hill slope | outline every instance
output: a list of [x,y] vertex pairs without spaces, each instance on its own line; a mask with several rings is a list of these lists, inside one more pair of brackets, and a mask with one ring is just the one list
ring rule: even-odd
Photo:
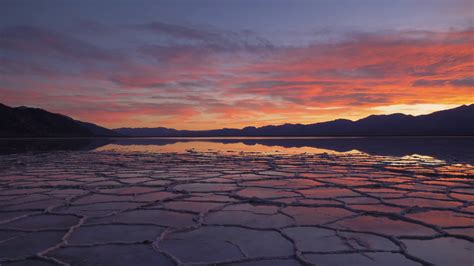
[[15,108],[0,104],[0,137],[87,137],[110,136],[119,136],[120,134],[108,129],[89,123],[78,121],[66,116],[49,112],[38,108],[16,107]]

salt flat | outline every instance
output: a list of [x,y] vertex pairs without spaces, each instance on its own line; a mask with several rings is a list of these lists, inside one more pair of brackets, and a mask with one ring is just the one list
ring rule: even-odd
[[399,265],[472,265],[474,261],[474,167],[468,164],[454,164],[420,156],[390,157],[359,153],[337,154],[272,154],[253,152],[224,153],[218,152],[151,153],[106,151],[62,151],[0,155],[0,265],[192,265]]

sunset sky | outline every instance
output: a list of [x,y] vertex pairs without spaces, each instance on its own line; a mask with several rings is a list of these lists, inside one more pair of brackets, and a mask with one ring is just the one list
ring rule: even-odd
[[92,0],[70,1],[2,0],[0,4],[0,102],[12,106],[22,105],[42,108],[108,127],[170,127],[180,129],[204,129],[290,123],[312,123],[340,118],[357,119],[371,114],[396,113],[421,114],[474,102],[474,0],[408,0],[386,1],[376,0],[328,1],[278,0],[152,1]]

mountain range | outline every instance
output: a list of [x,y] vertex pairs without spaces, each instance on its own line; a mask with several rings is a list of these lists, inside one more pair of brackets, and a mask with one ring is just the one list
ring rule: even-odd
[[389,115],[372,115],[356,121],[341,119],[325,122],[310,124],[296,124],[272,125],[260,127],[246,127],[242,129],[231,129],[227,128],[211,130],[179,130],[161,127],[153,128],[120,128],[111,130],[91,123],[79,121],[63,115],[49,112],[38,108],[20,107],[10,107],[0,103],[0,137],[124,137],[128,136],[133,137],[223,137],[242,136],[246,137],[291,136],[474,136],[474,104],[460,106],[456,108],[440,111],[425,115],[414,116],[397,113]]
[[272,125],[260,127],[246,127],[242,129],[230,129],[226,128],[222,129],[197,131],[187,130],[179,130],[161,127],[155,128],[119,128],[114,130],[122,135],[140,137],[220,137],[243,136],[247,137],[264,136],[380,136],[474,136],[474,104],[463,105],[456,108],[436,112],[426,115],[413,116],[399,113],[387,115],[372,115],[362,119],[354,121],[343,119],[339,119],[332,121],[310,124],[296,124]]

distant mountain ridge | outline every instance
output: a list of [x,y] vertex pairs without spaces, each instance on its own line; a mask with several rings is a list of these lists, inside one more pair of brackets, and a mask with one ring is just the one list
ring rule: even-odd
[[388,115],[373,115],[354,121],[343,119],[305,125],[301,124],[294,124],[272,125],[260,127],[246,127],[242,129],[227,128],[212,130],[179,130],[161,127],[153,128],[122,128],[111,130],[91,123],[75,120],[67,116],[46,111],[38,108],[20,107],[10,107],[0,103],[0,137],[116,137],[120,136],[141,137],[230,137],[239,136],[243,137],[300,136],[474,136],[474,104],[460,106],[456,108],[440,111],[425,115],[414,116],[397,113]]
[[153,128],[123,128],[113,129],[117,132],[126,136],[143,137],[221,137],[242,136],[246,137],[273,136],[474,136],[474,104],[470,104],[451,109],[440,111],[425,115],[413,116],[399,113],[387,115],[373,115],[354,121],[343,119],[325,122],[304,125],[302,124],[286,124],[276,126],[272,125],[260,127],[246,127],[242,129],[232,129],[226,128],[222,129],[194,131],[192,130],[179,130],[161,127]]
[[75,120],[67,116],[49,112],[39,108],[19,107],[10,107],[0,103],[0,137],[105,137],[120,136],[120,134],[112,130],[90,123]]

